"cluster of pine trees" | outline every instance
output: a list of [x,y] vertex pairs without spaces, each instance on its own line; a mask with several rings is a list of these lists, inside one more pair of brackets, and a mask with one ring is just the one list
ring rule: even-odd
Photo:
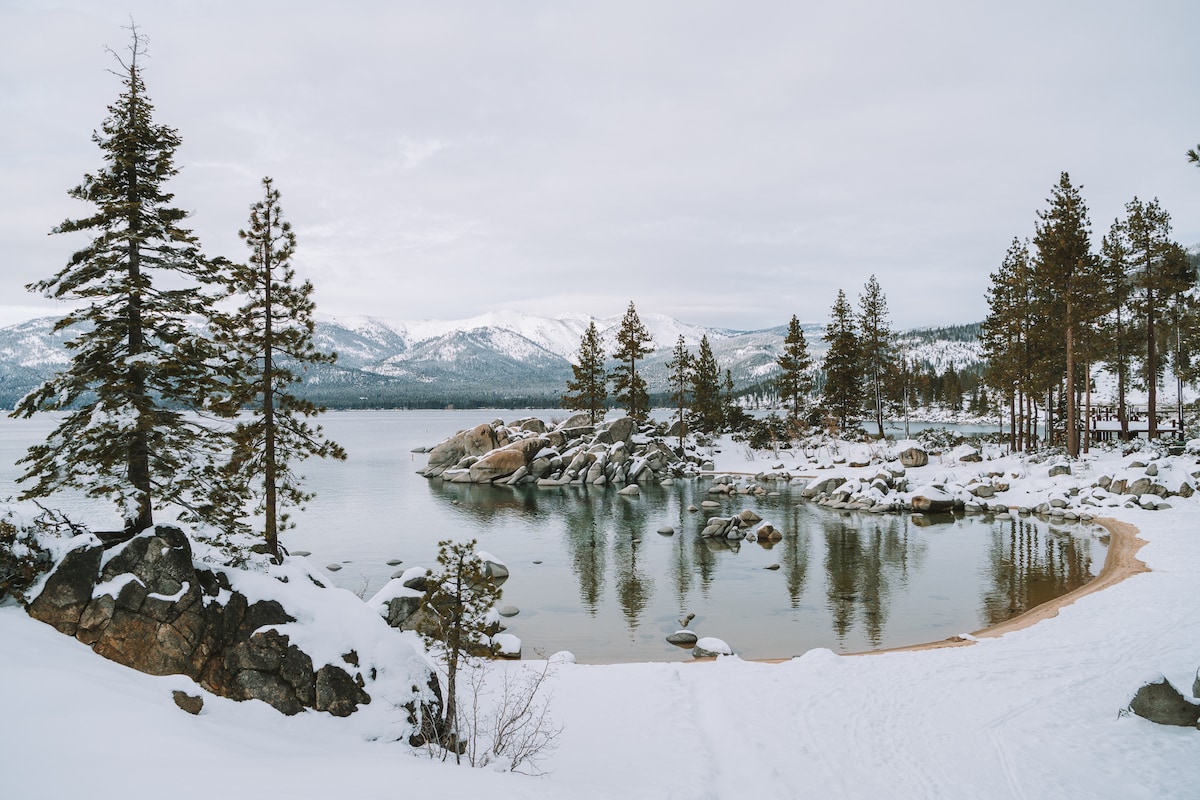
[[68,487],[117,502],[125,521],[124,535],[131,536],[153,525],[154,511],[170,506],[183,509],[182,519],[212,526],[221,540],[251,530],[246,520],[253,512],[264,516],[265,552],[279,560],[278,533],[290,526],[284,508],[303,504],[309,497],[289,465],[310,456],[345,458],[345,452],[308,419],[323,410],[289,391],[306,366],[335,360],[314,348],[312,283],[297,283],[291,262],[297,241],[280,208],[280,194],[269,178],[263,180],[263,198],[252,206],[248,228],[238,232],[251,252],[247,264],[205,256],[165,184],[178,172],[174,156],[181,141],[176,130],[155,122],[140,70],[146,41],[133,25],[127,58],[114,54],[123,90],[93,138],[103,154],[103,166],[69,193],[93,208],[87,216],[62,222],[53,233],[90,233],[90,241],[56,274],[27,288],[77,305],[55,328],[72,331],[70,365],[20,401],[11,415],[25,417],[44,411],[63,412],[62,420],[44,443],[33,446],[22,460],[23,499],[43,498]]
[[[885,295],[874,274],[866,283],[856,313],[843,291],[839,289],[823,338],[828,348],[821,371],[813,377],[811,361],[800,325],[795,315],[790,321],[782,355],[777,361],[781,371],[776,382],[779,398],[794,426],[804,421],[821,424],[832,430],[845,430],[855,426],[865,413],[875,421],[878,436],[882,439],[884,415],[897,392],[907,398],[908,388],[904,381],[908,368],[891,328]],[[819,389],[819,401],[814,407],[810,398],[815,387]]]
[[1158,386],[1168,365],[1175,375],[1178,390],[1199,377],[1192,355],[1200,344],[1200,308],[1196,296],[1196,263],[1171,236],[1171,218],[1156,199],[1147,202],[1134,197],[1094,248],[1087,207],[1078,188],[1064,172],[1049,197],[1047,209],[1038,212],[1033,241],[1014,238],[987,292],[989,311],[980,335],[989,361],[985,379],[1008,411],[1011,447],[1026,450],[1037,443],[1036,420],[1045,415],[1051,444],[1061,444],[1072,457],[1087,447],[1088,437],[1082,435],[1091,417],[1092,367],[1102,366],[1117,378],[1116,411],[1123,439],[1129,436],[1130,414],[1126,398],[1131,386],[1147,392],[1146,414],[1150,438],[1158,435],[1159,415]]
[[[611,354],[618,364],[610,373],[606,367],[606,356],[599,332],[592,321],[582,336],[576,362],[572,364],[573,378],[568,380],[561,402],[564,408],[587,412],[594,425],[608,409],[608,381],[612,381],[616,406],[625,410],[628,416],[639,422],[645,422],[651,410],[646,380],[637,371],[637,363],[653,352],[651,335],[639,318],[635,305],[631,302],[618,328],[615,349]],[[739,427],[745,416],[735,399],[731,372],[726,370],[723,378],[706,334],[701,340],[696,354],[692,354],[681,335],[674,347],[671,360],[667,364],[671,403],[677,409],[678,417],[694,430],[708,434]],[[682,437],[685,425],[681,423],[678,434]]]

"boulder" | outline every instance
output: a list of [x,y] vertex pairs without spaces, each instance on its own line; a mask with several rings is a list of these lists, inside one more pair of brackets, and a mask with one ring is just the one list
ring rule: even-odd
[[1127,495],[1144,495],[1150,492],[1152,481],[1147,477],[1142,477],[1133,481],[1127,485],[1123,493]]
[[511,423],[510,427],[530,432],[541,435],[547,433],[548,428],[545,422],[539,418],[535,417],[526,417]]
[[465,432],[462,441],[464,450],[467,455],[481,456],[496,448],[500,445],[496,432],[491,425],[483,423]]
[[28,607],[29,615],[54,627],[62,633],[74,636],[85,608],[92,602],[92,593],[103,554],[103,548],[95,537],[81,536],[73,549],[68,552],[59,564],[50,574],[42,591]]
[[725,655],[732,655],[733,651],[731,647],[721,639],[713,637],[705,637],[697,640],[693,650],[693,657],[700,658],[715,657]]
[[172,693],[172,697],[175,703],[179,708],[192,715],[199,715],[203,708],[203,697],[190,695],[185,692],[175,689]]
[[694,632],[686,630],[680,630],[666,636],[666,641],[674,645],[681,647],[691,647],[695,645],[699,638]]
[[778,541],[783,538],[782,533],[768,522],[757,529],[755,537],[758,541]]
[[1048,477],[1054,477],[1073,474],[1070,464],[1055,464],[1050,467],[1048,471]]
[[1156,681],[1148,682],[1139,689],[1130,703],[1130,709],[1139,716],[1159,724],[1190,727],[1195,727],[1200,719],[1200,705],[1189,701],[1163,676]]
[[621,417],[607,424],[604,429],[608,434],[612,443],[621,442],[628,443],[637,431],[637,422],[629,416]]
[[348,673],[338,666],[328,664],[323,666],[315,673],[314,710],[327,712],[334,716],[345,717],[357,710],[358,705],[370,703],[370,698]]
[[571,429],[580,429],[587,428],[590,433],[592,426],[592,422],[590,414],[586,412],[581,412],[572,415],[557,425],[555,430],[560,432]]
[[911,503],[913,511],[929,513],[941,513],[953,511],[956,504],[955,498],[947,493],[932,487],[923,487],[913,497]]
[[910,447],[900,452],[898,457],[901,465],[907,468],[913,468],[927,466],[929,459],[927,452],[922,449],[914,447]]

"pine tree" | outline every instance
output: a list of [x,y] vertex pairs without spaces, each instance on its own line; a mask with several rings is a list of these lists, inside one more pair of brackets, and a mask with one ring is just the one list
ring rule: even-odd
[[858,338],[853,311],[843,291],[839,290],[823,340],[830,345],[823,362],[826,379],[822,401],[827,412],[833,416],[842,430],[846,429],[856,420],[861,406],[861,376]]
[[652,352],[652,336],[640,321],[632,301],[618,329],[615,351],[613,355],[620,363],[613,373],[614,388],[617,401],[626,409],[628,416],[639,422],[644,422],[649,417],[649,401],[647,385],[636,369],[637,361]]
[[1117,381],[1117,411],[1121,430],[1120,439],[1129,439],[1127,399],[1131,368],[1131,355],[1137,343],[1133,339],[1136,332],[1132,323],[1130,301],[1132,286],[1129,279],[1130,255],[1122,222],[1116,219],[1102,240],[1101,251],[1101,293],[1109,300],[1106,304],[1108,310],[1101,326],[1101,335],[1108,356],[1103,359],[1110,372],[1115,373]]
[[214,333],[214,340],[225,353],[228,388],[227,403],[230,409],[246,409],[231,433],[231,454],[222,472],[224,490],[213,497],[213,514],[224,512],[227,518],[240,512],[242,504],[235,500],[249,497],[257,502],[256,512],[264,515],[263,535],[267,553],[280,562],[278,534],[294,526],[284,508],[301,507],[315,495],[300,488],[302,478],[292,470],[292,464],[312,456],[346,459],[345,450],[324,437],[322,427],[306,421],[324,411],[309,400],[298,397],[290,389],[301,380],[298,371],[314,365],[335,363],[337,354],[320,353],[313,342],[314,320],[313,285],[307,281],[297,285],[292,259],[296,248],[296,236],[281,212],[279,192],[269,177],[262,180],[264,198],[251,206],[249,229],[238,232],[252,252],[247,265],[233,264],[228,267],[227,290],[230,295],[245,298],[242,306],[222,320]]
[[992,283],[987,292],[989,311],[982,325],[980,338],[988,364],[985,375],[988,384],[998,390],[1010,409],[1010,445],[1015,450],[1024,450],[1029,444],[1027,401],[1034,394],[1030,339],[1035,322],[1036,307],[1032,297],[1030,258],[1027,243],[1014,237],[999,269],[990,275]]
[[696,429],[706,434],[711,434],[720,430],[724,421],[720,391],[720,372],[708,338],[705,334],[701,340],[691,376],[692,394],[692,420]]
[[572,365],[573,379],[567,381],[567,393],[562,396],[561,401],[564,408],[588,412],[592,425],[596,424],[603,416],[608,395],[606,384],[607,380],[601,339],[594,322],[590,322],[587,329],[582,336],[576,363]]
[[671,394],[671,401],[678,411],[678,417],[679,447],[683,446],[686,424],[685,414],[689,399],[689,381],[691,374],[692,359],[687,347],[684,337],[680,334],[672,353],[672,358],[667,365]]
[[127,59],[114,53],[123,90],[93,140],[102,151],[103,167],[69,192],[71,197],[94,205],[91,215],[62,222],[52,233],[92,232],[93,237],[57,275],[26,287],[49,297],[82,303],[56,324],[55,330],[78,331],[67,346],[73,355],[70,366],[19,401],[12,415],[26,417],[42,410],[67,412],[47,441],[33,447],[19,463],[28,465],[20,480],[38,479],[21,497],[45,497],[64,487],[82,488],[89,496],[113,499],[122,510],[127,535],[152,526],[154,509],[173,502],[188,507],[201,490],[201,466],[221,446],[213,430],[184,412],[201,409],[216,390],[207,342],[189,327],[189,317],[209,318],[214,300],[201,286],[216,279],[216,267],[202,256],[196,237],[181,225],[188,214],[172,205],[173,195],[163,188],[178,171],[173,160],[181,140],[176,130],[156,123],[141,75],[146,39],[132,26]]
[[1040,298],[1048,319],[1057,320],[1065,355],[1066,443],[1068,455],[1076,458],[1079,453],[1079,430],[1076,399],[1076,345],[1082,326],[1088,323],[1088,295],[1095,288],[1099,272],[1096,259],[1090,250],[1090,227],[1086,207],[1080,194],[1080,187],[1074,187],[1065,171],[1051,193],[1048,210],[1038,212],[1039,220],[1033,242],[1038,251],[1035,261],[1035,282],[1041,292]]
[[776,359],[781,372],[775,381],[781,404],[788,408],[791,421],[794,423],[802,418],[812,387],[812,362],[802,328],[797,318],[794,314],[789,323],[783,346],[783,353]]
[[447,671],[447,684],[442,725],[445,736],[442,744],[459,756],[463,743],[458,727],[457,694],[457,678],[459,667],[478,643],[487,640],[487,614],[501,598],[501,590],[494,582],[476,550],[476,540],[462,543],[446,540],[439,542],[438,569],[427,578],[427,606],[431,613],[432,626],[421,634],[427,646],[444,653]]
[[1190,286],[1187,262],[1182,250],[1170,239],[1171,227],[1170,215],[1160,207],[1157,198],[1145,204],[1136,197],[1126,205],[1126,218],[1122,224],[1131,268],[1130,281],[1134,290],[1132,304],[1138,316],[1143,337],[1142,364],[1142,380],[1147,393],[1147,412],[1150,438],[1157,436],[1157,386],[1162,367],[1159,351],[1159,320],[1172,297]]
[[893,336],[888,318],[886,299],[876,278],[871,275],[859,300],[860,311],[858,320],[859,334],[859,353],[862,360],[862,372],[868,388],[863,407],[871,410],[878,429],[878,438],[884,438],[883,417],[883,380],[891,364],[894,355]]

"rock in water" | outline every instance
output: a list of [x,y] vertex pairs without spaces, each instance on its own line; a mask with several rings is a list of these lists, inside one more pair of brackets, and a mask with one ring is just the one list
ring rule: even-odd
[[720,639],[715,637],[705,637],[698,640],[693,650],[693,656],[696,658],[702,658],[733,654],[732,648],[727,643]]
[[1146,683],[1136,693],[1130,704],[1130,708],[1135,714],[1156,723],[1167,725],[1194,727],[1200,719],[1200,706],[1189,701],[1163,676],[1157,681]]
[[693,632],[685,630],[679,630],[667,636],[666,641],[674,645],[682,647],[691,647],[696,644],[698,640],[698,636]]

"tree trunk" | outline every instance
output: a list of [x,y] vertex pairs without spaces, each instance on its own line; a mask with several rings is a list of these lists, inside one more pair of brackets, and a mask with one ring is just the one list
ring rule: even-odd
[[1152,440],[1157,437],[1157,384],[1158,368],[1155,332],[1155,313],[1153,288],[1147,286],[1147,352],[1146,377],[1148,393],[1148,439]]
[[1066,401],[1066,446],[1068,457],[1077,458],[1079,454],[1079,446],[1077,422],[1077,409],[1075,391],[1074,325],[1071,320],[1072,312],[1072,305],[1069,298],[1066,305],[1068,322],[1066,332],[1066,382],[1064,394]]
[[[135,360],[129,367],[130,396],[134,404],[135,424],[128,452],[128,478],[137,493],[137,508],[135,517],[126,520],[128,534],[136,534],[153,526],[150,460],[149,431],[154,427],[146,387],[145,364]],[[135,159],[129,158],[126,164],[128,247],[128,329],[127,334],[128,356],[132,359],[145,353],[145,344],[142,315],[142,297],[140,263],[140,221],[141,199]],[[132,118],[137,100],[137,81],[132,80],[128,112]]]
[[1091,396],[1090,360],[1085,363],[1085,412],[1084,416],[1085,424],[1085,430],[1083,446],[1083,452],[1086,453],[1090,451],[1090,441],[1092,437],[1092,423]]

